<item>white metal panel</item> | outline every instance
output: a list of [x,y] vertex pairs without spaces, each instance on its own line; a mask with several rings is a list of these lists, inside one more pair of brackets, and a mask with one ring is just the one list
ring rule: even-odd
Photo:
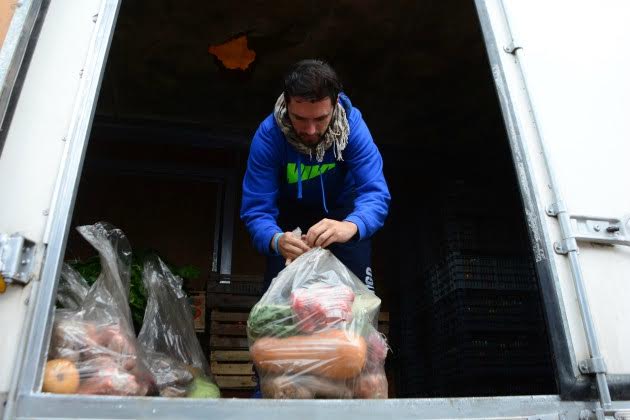
[[0,231],[10,233],[19,232],[30,239],[38,242],[42,240],[52,196],[65,145],[63,140],[66,136],[75,98],[79,85],[80,75],[94,26],[93,17],[97,14],[100,0],[52,0],[49,6],[36,49],[32,58],[0,159]]
[[[512,35],[506,21],[501,0],[488,0],[484,2],[496,45],[488,45],[488,49],[494,48],[500,52],[495,58],[499,61],[492,64],[492,72],[498,92],[500,103],[511,104],[514,110],[514,118],[504,111],[507,128],[523,198],[527,222],[534,237],[532,241],[535,261],[545,263],[548,256],[554,256],[552,242],[560,238],[559,226],[555,223],[539,224],[539,220],[546,220],[544,204],[552,202],[553,198],[543,152],[540,144],[537,127],[531,111],[529,99],[525,88],[520,66],[515,56],[504,51],[513,43]],[[570,268],[565,260],[559,260],[549,266],[553,275],[547,281],[555,282],[552,289],[556,291],[556,296],[560,304],[560,311],[563,319],[564,335],[573,339],[568,344],[573,350],[570,354],[575,376],[579,375],[576,358],[587,353],[586,341],[576,297],[572,284]],[[519,150],[519,132],[523,149],[523,156],[513,154]],[[533,182],[529,190],[528,177]]]
[[[18,232],[37,242],[42,242],[47,221],[47,212],[50,207],[58,172],[63,158],[66,145],[63,140],[66,135],[80,81],[80,72],[86,57],[91,36],[95,26],[93,17],[99,12],[100,0],[51,0],[23,85],[0,159],[0,231],[10,233]],[[3,322],[0,346],[0,393],[9,391],[9,382],[16,363],[30,314],[27,304],[35,288],[10,285],[6,293],[0,295],[0,318]]]
[[[541,139],[545,144],[569,213],[614,217],[630,213],[630,80],[630,31],[626,30],[630,17],[630,3],[623,0],[609,0],[601,2],[563,0],[552,2],[537,0],[526,1],[504,0],[505,10],[516,45],[521,47],[517,53],[533,108]],[[630,291],[630,250],[626,247],[604,247],[581,243],[580,254],[585,283],[602,352],[610,373],[620,374],[630,373]],[[556,256],[556,260],[577,357],[583,359],[589,356],[578,333],[581,328],[571,280],[563,256]],[[554,230],[555,220],[549,218],[548,225]]]

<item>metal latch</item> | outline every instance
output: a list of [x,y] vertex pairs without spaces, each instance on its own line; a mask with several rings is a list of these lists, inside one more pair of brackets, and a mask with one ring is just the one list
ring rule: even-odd
[[515,41],[511,41],[508,45],[504,46],[503,49],[506,53],[510,54],[515,55],[517,50],[520,49],[522,49],[522,47],[518,45]]
[[613,245],[621,245],[630,246],[630,236],[628,230],[628,223],[630,220],[630,215],[627,215],[622,218],[609,218],[589,216],[574,215],[570,216],[573,229],[574,236],[576,240]]
[[26,284],[34,277],[38,259],[37,250],[38,248],[34,242],[16,234],[10,236],[5,234],[0,234],[0,274],[8,283],[15,282]]
[[[561,243],[554,243],[556,253],[565,254],[571,251],[577,250],[577,241],[596,243],[611,245],[621,245],[630,246],[630,232],[628,226],[630,219],[630,214],[620,218],[612,218],[592,216],[574,215],[569,215],[569,219],[571,235],[566,240]],[[547,207],[546,212],[550,217],[558,217],[560,213],[568,213],[564,203],[561,202],[552,204]]]

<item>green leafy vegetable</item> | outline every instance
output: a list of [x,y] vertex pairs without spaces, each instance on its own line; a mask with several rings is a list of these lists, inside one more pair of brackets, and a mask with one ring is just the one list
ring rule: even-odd
[[[132,318],[136,331],[139,331],[143,321],[147,300],[147,294],[142,281],[142,275],[144,260],[150,255],[156,253],[153,251],[141,251],[133,254],[130,270],[129,304],[131,309]],[[93,256],[83,261],[77,260],[67,262],[76,270],[77,270],[90,286],[94,283],[100,274],[101,270],[100,260],[99,256]],[[169,269],[175,274],[186,279],[193,279],[200,276],[201,270],[195,266],[189,265],[178,267],[169,264]]]
[[252,310],[249,316],[247,324],[248,335],[251,340],[255,340],[260,337],[264,336],[279,337],[286,337],[298,334],[298,329],[294,319],[293,313],[290,306],[284,305],[256,305]]

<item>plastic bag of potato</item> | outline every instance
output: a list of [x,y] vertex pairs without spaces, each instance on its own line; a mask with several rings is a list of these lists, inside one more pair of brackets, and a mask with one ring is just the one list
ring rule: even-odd
[[78,227],[78,232],[98,251],[101,260],[102,272],[76,309],[57,309],[55,316],[42,390],[48,392],[71,394],[128,395],[142,396],[156,393],[155,378],[146,366],[144,353],[138,345],[134,332],[128,300],[130,277],[131,247],[123,232],[106,223],[98,223],[94,225]]

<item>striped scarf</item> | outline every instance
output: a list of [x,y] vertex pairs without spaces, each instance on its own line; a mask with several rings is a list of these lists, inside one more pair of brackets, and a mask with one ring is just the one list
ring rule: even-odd
[[339,104],[335,105],[331,121],[322,139],[317,145],[310,147],[304,144],[294,129],[289,118],[283,93],[279,95],[274,108],[274,117],[289,144],[296,148],[297,151],[308,156],[312,159],[313,150],[315,152],[316,162],[322,162],[325,152],[332,146],[334,146],[334,155],[337,161],[343,161],[342,152],[347,146],[349,134],[349,127],[345,109]]

